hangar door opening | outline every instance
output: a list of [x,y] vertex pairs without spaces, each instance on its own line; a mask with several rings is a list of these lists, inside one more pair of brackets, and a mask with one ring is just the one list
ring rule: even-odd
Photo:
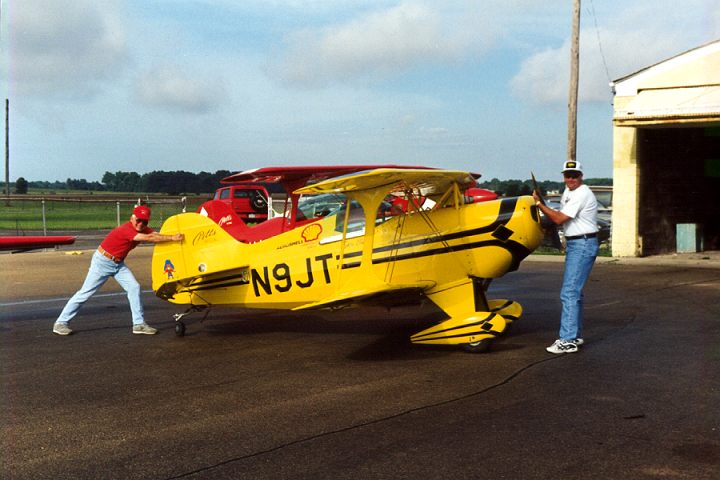
[[720,250],[720,124],[714,124],[709,126],[678,127],[670,128],[653,127],[641,128],[638,132],[637,159],[640,173],[638,230],[642,241],[642,256],[677,252],[677,225],[682,223],[681,228],[696,224],[698,238],[703,250]]

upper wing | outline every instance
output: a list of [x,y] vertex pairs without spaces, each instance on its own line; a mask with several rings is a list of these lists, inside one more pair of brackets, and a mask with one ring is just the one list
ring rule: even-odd
[[364,191],[376,189],[382,189],[387,193],[393,193],[411,190],[425,196],[444,193],[454,184],[467,188],[475,185],[475,181],[478,175],[462,171],[444,170],[380,168],[369,171],[359,172],[334,178],[298,189],[294,193],[304,194],[313,193],[344,193]]
[[221,180],[223,184],[243,182],[277,183],[300,184],[298,187],[303,185],[309,181],[316,182],[339,176],[361,171],[366,171],[381,168],[410,169],[431,169],[431,167],[427,167],[392,165],[344,165],[342,166],[297,166],[267,167],[248,170],[231,175]]

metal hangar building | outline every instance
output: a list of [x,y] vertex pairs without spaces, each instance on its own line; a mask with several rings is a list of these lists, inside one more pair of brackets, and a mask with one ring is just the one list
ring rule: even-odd
[[612,256],[642,256],[685,251],[720,250],[720,39],[678,55],[614,81],[613,138],[613,180]]

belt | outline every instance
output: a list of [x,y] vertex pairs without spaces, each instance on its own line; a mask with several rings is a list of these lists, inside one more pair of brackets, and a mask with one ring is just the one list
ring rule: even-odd
[[587,234],[572,236],[566,236],[565,239],[568,240],[588,239],[597,237],[597,232],[593,233]]
[[115,263],[120,263],[124,260],[114,256],[105,250],[101,247],[98,247],[98,252],[107,258]]

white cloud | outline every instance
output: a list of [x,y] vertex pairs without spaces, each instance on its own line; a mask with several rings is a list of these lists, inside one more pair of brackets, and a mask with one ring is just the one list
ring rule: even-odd
[[138,81],[136,87],[136,91],[139,101],[146,105],[172,111],[180,111],[190,113],[205,113],[215,110],[220,107],[225,96],[225,89],[219,81],[196,77],[192,77],[178,67],[174,66],[164,66],[154,68],[143,75]]
[[426,64],[451,63],[459,61],[468,54],[484,50],[490,42],[492,29],[469,21],[469,17],[462,12],[453,11],[441,13],[423,4],[404,3],[391,8],[363,15],[349,22],[320,29],[307,29],[290,34],[286,39],[287,49],[284,56],[270,69],[286,83],[311,87],[336,82],[344,82],[388,77]]
[[[648,32],[613,32],[605,30],[600,32],[601,38],[606,38],[602,45],[602,53],[598,45],[596,32],[582,31],[580,41],[580,69],[579,100],[589,102],[609,102],[612,97],[609,82],[677,54],[695,45],[682,46],[682,39],[667,33],[661,40],[635,48],[646,41]],[[516,96],[539,104],[567,102],[570,71],[570,44],[567,40],[561,47],[542,51],[523,61],[517,74],[511,81],[511,89]],[[607,71],[603,60],[603,53],[607,63]]]
[[[609,27],[595,27],[593,19],[583,10],[582,28],[580,36],[580,71],[579,100],[590,102],[609,102],[612,97],[609,82],[703,44],[715,38],[720,31],[717,22],[713,25],[711,10],[715,10],[714,18],[718,18],[720,7],[707,7],[707,29],[689,28],[703,18],[703,9],[689,5],[681,11],[674,8],[669,3],[647,2],[617,12],[618,18],[605,19]],[[544,49],[531,55],[522,62],[518,72],[511,81],[510,88],[515,96],[539,104],[567,102],[570,64],[570,42],[569,37],[560,47]],[[704,0],[688,0],[695,4],[703,4]],[[603,60],[603,56],[607,65],[607,71]]]
[[13,3],[10,9],[10,67],[6,67],[10,85],[15,93],[52,97],[87,98],[96,94],[103,83],[120,74],[126,65],[127,59],[126,35],[121,21],[122,13],[116,1],[97,2],[93,0],[75,0],[71,2],[51,2],[40,0],[25,0]]

